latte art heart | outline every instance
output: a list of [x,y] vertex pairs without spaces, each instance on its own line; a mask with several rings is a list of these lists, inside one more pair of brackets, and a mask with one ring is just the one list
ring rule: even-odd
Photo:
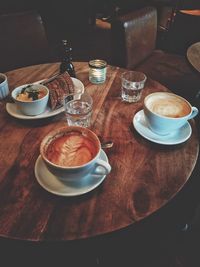
[[98,151],[97,148],[92,140],[86,136],[82,135],[81,133],[75,132],[70,132],[70,133],[63,136],[57,138],[50,143],[46,152],[46,157],[47,155],[48,160],[57,165],[67,167],[79,166],[84,164],[88,162],[94,158]]

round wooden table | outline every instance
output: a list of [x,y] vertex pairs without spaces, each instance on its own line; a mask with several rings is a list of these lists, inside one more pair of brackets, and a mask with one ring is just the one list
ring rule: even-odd
[[[102,141],[113,140],[114,144],[112,148],[105,150],[112,168],[111,172],[100,185],[93,190],[85,194],[73,197],[58,196],[43,189],[37,181],[34,172],[35,163],[39,155],[39,148],[41,140],[51,130],[67,124],[63,113],[45,119],[31,120],[17,119],[9,115],[6,110],[6,102],[11,101],[9,97],[0,102],[0,159],[0,236],[23,240],[43,241],[48,240],[74,240],[98,236],[125,228],[143,219],[160,209],[174,197],[182,188],[188,180],[195,166],[199,149],[199,143],[194,120],[190,121],[192,128],[192,135],[186,142],[173,146],[161,145],[148,141],[137,133],[133,126],[133,116],[142,109],[144,96],[156,91],[165,91],[169,90],[157,82],[148,79],[141,99],[138,103],[127,104],[121,101],[120,94],[120,75],[125,70],[112,66],[108,66],[106,83],[99,85],[91,84],[88,79],[89,68],[87,63],[78,63],[74,62],[77,78],[83,82],[86,91],[93,97],[94,105],[91,129],[100,136]],[[55,63],[32,66],[11,71],[7,73],[10,90],[19,85],[36,81],[50,77],[58,71],[59,65]]]
[[200,42],[199,42],[192,44],[187,50],[187,56],[188,60],[195,69],[200,72]]

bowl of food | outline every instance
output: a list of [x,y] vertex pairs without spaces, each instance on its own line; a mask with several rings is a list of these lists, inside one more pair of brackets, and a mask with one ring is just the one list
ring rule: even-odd
[[49,96],[49,90],[46,86],[39,84],[26,84],[28,85],[23,85],[15,88],[12,92],[11,95],[13,99],[17,106],[23,114],[30,116],[33,116],[38,115],[42,113],[46,110],[48,102]]

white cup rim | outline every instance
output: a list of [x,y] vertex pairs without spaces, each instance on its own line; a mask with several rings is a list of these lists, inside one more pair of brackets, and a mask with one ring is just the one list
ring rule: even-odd
[[[144,106],[148,111],[157,116],[164,119],[173,120],[178,120],[186,118],[191,115],[192,111],[192,105],[184,98],[176,94],[169,92],[155,92],[150,94],[149,94],[145,97],[144,102]],[[153,95],[157,94],[161,94],[161,93],[175,96],[176,97],[181,99],[189,105],[190,109],[190,113],[187,114],[187,115],[179,117],[170,117],[164,116],[154,112],[147,107],[146,102],[150,96],[151,97]]]
[[[61,170],[72,171],[77,170],[77,171],[89,165],[99,157],[101,149],[101,146],[100,141],[97,135],[92,131],[90,129],[79,126],[65,126],[49,132],[43,139],[40,145],[40,153],[43,159],[44,160],[51,166]],[[87,132],[87,131],[96,139],[98,146],[98,151],[94,157],[89,161],[84,164],[77,166],[62,166],[54,163],[48,160],[48,159],[46,156],[44,151],[45,145],[48,141],[50,139],[53,139],[54,136],[59,135],[59,133],[65,132],[65,130],[68,132],[70,132],[69,128],[71,131],[76,130],[80,132],[81,130]],[[51,143],[51,142],[52,141],[48,142]],[[69,131],[66,130],[68,129]],[[52,138],[51,137],[52,134]]]
[[7,81],[7,77],[4,73],[0,73],[0,77],[1,77],[4,79],[1,83],[0,81],[0,85],[1,85]]

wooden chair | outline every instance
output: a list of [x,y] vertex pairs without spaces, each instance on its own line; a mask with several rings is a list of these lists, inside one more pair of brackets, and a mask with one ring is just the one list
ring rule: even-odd
[[186,55],[181,55],[156,49],[157,27],[158,27],[157,18],[157,11],[155,7],[146,7],[115,18],[112,22],[111,31],[111,46],[112,58],[111,63],[118,66],[142,71],[150,78],[158,81],[173,91],[185,97],[190,101],[194,100],[199,90],[200,78],[200,74],[193,69],[187,60]]
[[0,72],[5,72],[12,69],[35,64],[50,62],[54,60],[54,56],[47,39],[45,29],[40,15],[36,11],[30,10],[29,11],[17,12],[13,13],[1,14],[0,19]]

